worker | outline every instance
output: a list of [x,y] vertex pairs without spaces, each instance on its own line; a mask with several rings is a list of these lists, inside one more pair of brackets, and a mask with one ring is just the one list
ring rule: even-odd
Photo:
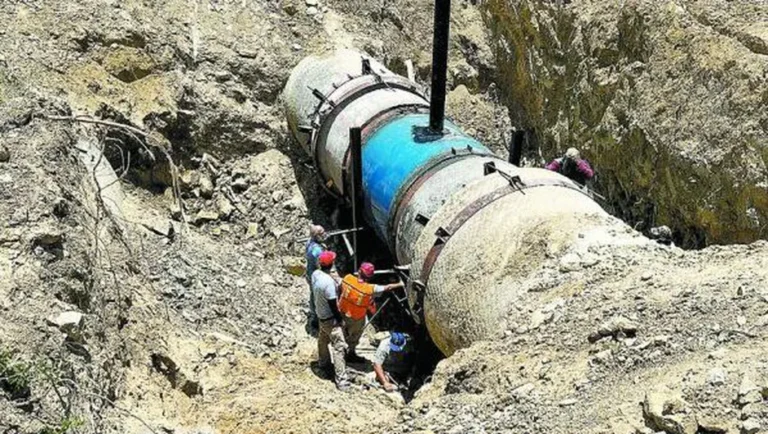
[[387,392],[395,391],[397,387],[391,380],[388,374],[384,371],[383,366],[391,352],[401,352],[406,346],[408,335],[404,333],[392,332],[388,338],[381,341],[378,346],[373,358],[373,365],[375,374],[378,381]]
[[311,282],[314,295],[315,309],[318,318],[319,328],[317,337],[318,341],[318,366],[323,370],[327,370],[333,367],[335,384],[339,390],[345,390],[349,388],[349,383],[346,373],[346,363],[345,359],[348,346],[344,338],[343,319],[337,305],[337,283],[333,276],[336,255],[333,251],[327,250],[318,255],[318,268],[312,273]]
[[546,169],[560,173],[578,183],[583,185],[594,176],[594,172],[589,163],[580,157],[580,152],[575,148],[571,147],[566,152],[564,157],[553,160],[545,166]]
[[305,246],[306,270],[306,278],[309,288],[309,324],[310,330],[317,330],[318,326],[318,320],[315,308],[315,304],[311,280],[313,272],[318,268],[317,264],[319,256],[326,248],[324,244],[326,237],[326,232],[323,226],[312,224],[310,227],[310,237]]
[[365,360],[358,356],[355,351],[366,323],[366,313],[375,311],[374,297],[383,293],[405,286],[402,282],[385,285],[375,285],[368,282],[373,278],[375,270],[374,265],[368,262],[363,262],[359,268],[357,276],[350,274],[344,277],[341,283],[339,305],[339,309],[344,319],[344,325],[346,340],[349,346],[347,361],[361,363]]

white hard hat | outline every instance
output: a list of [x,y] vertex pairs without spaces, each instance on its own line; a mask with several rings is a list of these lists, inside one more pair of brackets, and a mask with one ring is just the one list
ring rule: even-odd
[[322,226],[312,224],[314,225],[310,225],[310,237],[314,239],[321,236],[325,234],[325,230]]

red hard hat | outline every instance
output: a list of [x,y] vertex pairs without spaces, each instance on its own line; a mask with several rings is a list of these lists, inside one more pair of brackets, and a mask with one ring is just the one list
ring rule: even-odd
[[359,271],[360,277],[365,278],[372,278],[374,274],[375,269],[373,264],[368,262],[365,262],[360,265]]
[[320,266],[325,268],[329,267],[333,265],[336,258],[336,254],[333,251],[327,250],[321,253],[318,258],[318,262]]

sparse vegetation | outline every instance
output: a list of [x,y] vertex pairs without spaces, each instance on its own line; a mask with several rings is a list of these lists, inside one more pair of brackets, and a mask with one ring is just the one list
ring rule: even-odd
[[70,433],[74,430],[76,430],[84,425],[84,421],[78,417],[68,417],[61,420],[60,424],[58,426],[46,427],[40,430],[38,434],[66,434]]
[[23,400],[29,398],[31,391],[30,385],[34,370],[34,366],[19,359],[16,351],[5,349],[0,349],[0,388],[13,400]]

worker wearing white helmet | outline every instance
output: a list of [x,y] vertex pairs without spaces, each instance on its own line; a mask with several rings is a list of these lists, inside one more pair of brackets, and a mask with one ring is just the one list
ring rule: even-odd
[[588,162],[580,157],[580,152],[575,148],[571,147],[566,152],[564,157],[553,160],[545,166],[546,169],[560,173],[578,183],[583,185],[594,176],[594,171]]

